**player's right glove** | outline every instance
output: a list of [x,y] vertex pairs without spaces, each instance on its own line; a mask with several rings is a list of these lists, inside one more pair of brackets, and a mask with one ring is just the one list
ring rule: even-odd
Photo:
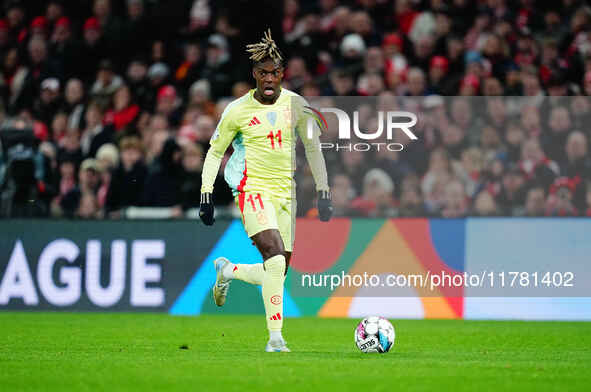
[[201,196],[200,209],[199,214],[200,218],[205,225],[211,226],[215,222],[214,213],[214,207],[211,193],[202,193]]
[[333,210],[330,191],[318,191],[318,198],[317,205],[318,209],[319,219],[324,222],[329,221],[332,215]]

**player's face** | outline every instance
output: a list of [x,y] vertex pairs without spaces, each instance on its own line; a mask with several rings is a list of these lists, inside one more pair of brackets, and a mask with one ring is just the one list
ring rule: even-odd
[[261,101],[271,103],[275,101],[279,95],[280,91],[280,86],[283,76],[283,67],[274,63],[273,61],[269,60],[258,64],[253,68],[253,76],[256,81],[256,85],[258,94],[257,94]]

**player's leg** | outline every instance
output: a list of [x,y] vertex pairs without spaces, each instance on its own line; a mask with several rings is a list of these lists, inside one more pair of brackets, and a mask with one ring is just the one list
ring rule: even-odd
[[[275,212],[264,210],[265,205],[272,206],[272,202],[268,198],[261,194],[257,193],[241,193],[235,199],[237,205],[241,212],[243,224],[247,233],[251,237],[256,233],[265,230],[277,227],[271,224],[277,220],[267,214]],[[223,266],[223,278],[227,280],[236,279],[257,285],[262,285],[264,270],[263,263],[247,264],[233,263],[229,262]]]
[[262,263],[248,264],[234,263],[226,258],[220,257],[213,262],[216,266],[216,271],[218,271],[218,264],[222,280],[229,281],[236,279],[252,284],[261,285],[264,271],[263,265]]
[[[291,209],[291,201],[285,201],[277,206],[277,218],[280,234],[283,240],[285,250],[284,254],[286,261],[286,266],[285,275],[289,267],[293,247],[294,227],[294,223],[293,218],[295,214]],[[233,263],[228,261],[223,267],[223,277],[228,280],[235,279],[241,280],[245,282],[257,285],[262,285],[264,270],[263,263],[245,264]],[[236,199],[237,204],[240,208],[239,196]],[[243,207],[241,211],[243,214]]]
[[266,316],[268,330],[270,334],[270,338],[266,348],[267,352],[282,352],[289,351],[282,336],[281,332],[283,324],[283,296],[286,266],[286,262],[284,254],[285,250],[279,230],[275,229],[269,229],[256,234],[252,238],[264,259],[264,273],[262,285],[262,293]]
[[[255,285],[262,285],[262,281],[264,273],[263,263],[244,264],[238,263],[234,263],[224,258],[220,258],[220,262],[227,260],[228,264],[224,269],[223,275],[224,279],[228,280],[237,279]],[[290,262],[292,252],[285,251],[284,254],[286,261],[286,269],[285,274],[287,274]]]
[[281,334],[283,316],[284,282],[293,247],[293,240],[294,224],[289,203],[282,200],[272,199],[278,230],[268,230],[255,235],[253,239],[265,261],[265,277],[263,281],[263,298],[265,306],[268,326],[270,333],[270,339],[265,351],[289,351]]
[[[227,279],[237,279],[251,284],[262,285],[262,282],[264,271],[263,263],[245,264],[241,264],[229,262],[228,267],[225,271],[224,277]],[[286,266],[285,275],[287,273],[290,263],[292,252],[285,250],[284,254],[286,262]]]
[[[261,193],[242,192],[234,199],[241,212],[243,224],[247,235],[252,238],[253,235],[259,232],[270,229],[277,229],[275,213],[272,202]],[[213,288],[213,295],[215,303],[219,306],[224,306],[231,281],[237,279],[253,284],[262,285],[263,282],[264,270],[262,263],[252,264],[235,264],[226,258],[220,257],[214,261],[216,272],[216,281]]]
[[295,236],[295,215],[296,217],[295,204],[289,199],[284,199],[276,203],[276,213],[280,234],[284,244],[284,255],[286,259],[286,269],[285,273],[286,275],[290,264]]

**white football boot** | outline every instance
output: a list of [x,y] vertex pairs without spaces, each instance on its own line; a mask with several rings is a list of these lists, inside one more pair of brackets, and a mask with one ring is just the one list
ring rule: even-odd
[[213,287],[213,293],[214,301],[217,306],[223,306],[225,302],[231,279],[225,279],[223,275],[223,270],[232,266],[229,260],[223,257],[219,257],[213,261],[215,267],[216,273],[216,281]]
[[265,350],[267,352],[288,352],[292,351],[286,346],[286,344],[285,340],[281,339],[275,340],[270,339],[267,344]]

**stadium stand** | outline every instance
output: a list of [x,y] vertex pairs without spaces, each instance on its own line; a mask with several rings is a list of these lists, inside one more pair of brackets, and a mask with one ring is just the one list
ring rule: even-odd
[[[1,1],[0,50],[2,57],[0,77],[0,155],[0,178],[3,216],[40,216],[94,219],[195,216],[193,208],[198,207],[202,160],[221,113],[227,104],[253,87],[244,44],[257,41],[269,26],[286,56],[284,86],[307,97],[324,96],[374,97],[417,102],[426,120],[419,125],[420,140],[408,143],[403,151],[344,152],[326,156],[336,215],[377,217],[548,216],[591,216],[591,159],[588,149],[591,108],[591,9],[584,1],[430,0],[294,0],[276,1],[146,0],[18,1]],[[315,216],[313,185],[303,160],[299,163],[298,215]],[[220,206],[233,206],[232,195],[220,174],[213,199]],[[15,129],[34,135],[34,142],[10,148]]]

